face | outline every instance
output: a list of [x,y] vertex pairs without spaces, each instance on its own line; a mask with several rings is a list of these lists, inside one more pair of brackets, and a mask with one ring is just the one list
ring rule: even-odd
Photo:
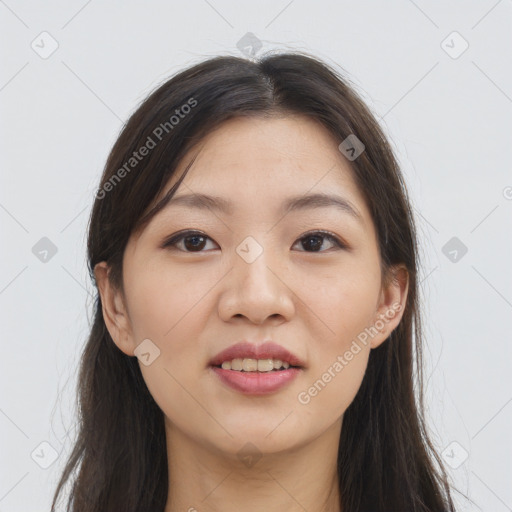
[[[263,453],[276,453],[309,443],[337,425],[341,427],[343,414],[354,398],[364,376],[370,351],[384,341],[400,320],[407,292],[406,279],[383,287],[376,231],[364,200],[351,175],[350,164],[339,151],[337,142],[324,127],[309,119],[291,116],[286,118],[229,120],[203,140],[200,153],[170,203],[138,234],[129,240],[123,260],[124,296],[112,289],[106,278],[106,265],[99,264],[96,271],[101,293],[105,320],[116,345],[128,355],[139,354],[137,347],[146,355],[138,360],[146,384],[166,417],[166,424],[202,446],[234,455],[249,441]],[[282,387],[266,393],[245,392],[228,385],[209,364],[214,355],[243,340],[255,345],[271,340],[296,356],[304,363]],[[229,207],[223,209],[184,201],[173,203],[180,196],[214,195]],[[185,157],[160,199],[170,188],[198,148]],[[337,199],[338,203],[327,200],[306,200],[312,194],[325,194]],[[298,198],[302,200],[286,211],[287,202]]]

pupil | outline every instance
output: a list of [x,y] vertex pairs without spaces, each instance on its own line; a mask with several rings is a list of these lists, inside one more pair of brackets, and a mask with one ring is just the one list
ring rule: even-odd
[[[191,235],[185,239],[185,246],[189,249],[193,250],[202,249],[204,246],[205,241],[205,237],[201,235]],[[312,235],[305,238],[303,243],[303,247],[309,246],[309,249],[316,251],[320,249],[322,245],[322,237],[317,235]]]
[[316,243],[313,243],[313,250],[315,250],[315,251],[321,247],[322,243],[321,238],[323,237],[317,236],[308,236],[305,240],[307,246],[307,242],[311,241],[316,239]]
[[[194,235],[187,237],[185,240],[185,246],[189,249],[193,249],[191,250],[197,249],[201,249],[204,245],[204,237],[200,235]],[[200,240],[199,245],[192,243],[193,244],[187,243],[191,240],[197,241],[198,239]]]

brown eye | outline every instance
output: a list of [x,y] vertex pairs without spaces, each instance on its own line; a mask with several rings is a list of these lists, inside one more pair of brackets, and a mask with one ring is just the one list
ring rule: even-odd
[[186,252],[205,252],[203,250],[210,238],[202,233],[194,231],[187,231],[174,236],[163,244],[163,247],[168,247]]
[[[343,243],[333,234],[329,232],[319,231],[315,231],[302,236],[296,243],[300,243],[302,248],[300,252],[326,252],[333,248],[343,249],[348,247]],[[194,231],[185,231],[173,236],[164,243],[162,247],[175,249],[184,252],[206,252],[204,249],[209,241],[214,242],[211,238],[200,232]],[[330,243],[330,247],[325,248],[326,239]]]
[[189,250],[194,251],[199,250],[199,251],[203,249],[205,245],[206,237],[205,237],[201,235],[191,235],[187,237],[184,237],[184,244],[188,251]]
[[325,240],[329,240],[332,246],[327,248],[330,249],[335,246],[340,249],[347,247],[339,239],[329,232],[317,231],[315,232],[309,233],[300,238],[297,242],[301,242],[301,246],[304,248],[304,252],[326,252],[327,249],[321,250]]

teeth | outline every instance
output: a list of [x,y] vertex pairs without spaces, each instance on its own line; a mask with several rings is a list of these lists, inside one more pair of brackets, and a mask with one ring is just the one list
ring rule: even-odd
[[236,371],[241,371],[243,366],[243,360],[241,359],[235,359],[230,362],[227,362],[228,365],[231,367],[226,369],[238,370]]
[[258,360],[254,359],[244,359],[242,365],[242,369],[247,372],[252,372],[257,371],[258,367]]
[[272,371],[274,368],[273,360],[271,359],[267,359],[265,360],[257,360],[257,368],[259,372],[265,372]]
[[251,358],[240,359],[242,358],[237,358],[230,361],[225,361],[221,364],[222,369],[229,370],[251,372],[269,372],[273,370],[278,370],[282,367],[287,370],[290,366],[288,362],[275,359],[263,359],[259,360]]

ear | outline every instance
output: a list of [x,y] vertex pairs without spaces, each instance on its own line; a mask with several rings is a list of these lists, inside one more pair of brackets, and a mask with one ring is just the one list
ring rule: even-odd
[[101,300],[104,322],[114,342],[121,351],[130,356],[134,356],[134,347],[131,325],[121,291],[114,287],[109,278],[110,268],[106,262],[100,262],[94,266],[94,272]]
[[392,267],[388,276],[384,279],[385,283],[381,288],[380,298],[374,319],[373,326],[378,332],[371,340],[371,348],[376,348],[387,339],[393,330],[397,327],[401,320],[405,309],[409,284],[409,274],[405,265],[401,264]]

